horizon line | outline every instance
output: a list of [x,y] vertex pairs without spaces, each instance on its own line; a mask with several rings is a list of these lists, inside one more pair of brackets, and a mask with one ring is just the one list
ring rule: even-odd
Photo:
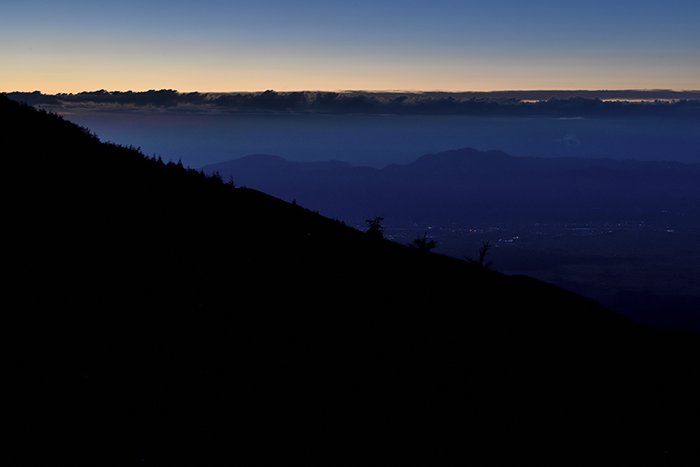
[[181,94],[191,93],[212,94],[255,93],[260,93],[271,91],[278,93],[300,93],[304,92],[315,93],[331,92],[344,93],[404,93],[409,94],[432,93],[444,93],[449,94],[472,93],[482,94],[497,93],[555,92],[662,92],[685,93],[700,93],[700,89],[645,88],[630,88],[586,89],[567,88],[555,89],[550,88],[536,89],[503,89],[481,90],[454,90],[432,89],[329,89],[325,90],[317,89],[278,90],[272,89],[246,90],[230,90],[226,91],[216,90],[180,90],[168,87],[163,88],[137,89],[109,89],[101,88],[88,90],[68,92],[64,91],[48,92],[37,89],[29,91],[14,90],[10,91],[0,91],[0,94],[23,93],[39,93],[47,95],[57,95],[61,94],[70,95],[82,93],[109,92],[127,92],[140,93],[156,91],[174,91]]

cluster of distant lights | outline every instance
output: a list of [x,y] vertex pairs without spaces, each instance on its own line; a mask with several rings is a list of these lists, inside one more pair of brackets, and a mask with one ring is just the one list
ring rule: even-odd
[[[611,234],[618,232],[634,231],[638,229],[653,230],[665,233],[676,233],[676,229],[672,226],[654,227],[643,221],[638,222],[607,224],[533,224],[537,227],[551,229],[562,229],[579,236],[591,236]],[[409,227],[393,227],[386,229],[394,233],[388,233],[387,238],[391,239],[395,239],[403,237],[407,234],[411,235],[418,231],[423,230],[427,232],[433,231],[448,232],[454,234],[465,233],[469,235],[478,235],[491,234],[508,230],[502,227],[486,227],[480,228],[470,227],[466,228],[452,227],[437,227],[429,226],[421,227],[416,224]],[[516,243],[522,239],[520,234],[509,237],[500,237],[494,241],[497,243],[508,244]],[[547,235],[548,232],[544,230],[536,230],[530,233],[533,235]],[[358,230],[362,226],[357,226]]]
[[[669,98],[604,98],[599,100],[608,103],[676,103],[681,101],[683,99]],[[545,102],[549,99],[522,99],[518,101],[522,104],[535,104]]]

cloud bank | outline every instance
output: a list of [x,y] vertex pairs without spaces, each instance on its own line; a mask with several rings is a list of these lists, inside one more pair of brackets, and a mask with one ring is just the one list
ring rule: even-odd
[[345,92],[276,92],[271,90],[255,93],[181,93],[174,90],[165,89],[141,92],[101,90],[71,94],[44,94],[40,92],[12,92],[5,94],[12,99],[52,110],[69,110],[73,108],[87,108],[118,110],[135,109],[161,109],[187,111],[260,112],[349,113],[427,115],[431,114],[450,115],[471,115],[550,116],[567,117],[607,115],[630,116],[668,114],[678,116],[700,117],[700,91],[528,91],[476,92],[464,93],[422,92],[418,93],[349,91]]

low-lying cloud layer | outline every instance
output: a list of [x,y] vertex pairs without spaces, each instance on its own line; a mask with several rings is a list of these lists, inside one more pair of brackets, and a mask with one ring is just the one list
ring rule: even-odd
[[116,110],[132,108],[195,111],[252,112],[295,112],[387,114],[508,115],[547,115],[567,117],[575,116],[672,114],[677,115],[700,116],[700,91],[519,91],[455,93],[434,92],[418,93],[349,91],[345,92],[282,92],[268,91],[256,93],[181,93],[174,90],[154,90],[142,92],[101,90],[74,94],[44,94],[38,91],[30,93],[16,92],[6,93],[9,98],[44,108],[68,110],[72,107],[106,108]]

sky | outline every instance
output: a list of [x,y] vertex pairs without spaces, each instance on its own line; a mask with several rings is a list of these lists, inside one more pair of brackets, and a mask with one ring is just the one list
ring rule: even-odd
[[474,91],[517,89],[700,89],[700,0],[460,0],[342,0],[228,0],[119,0],[1,0],[0,5],[0,91],[75,92],[100,89],[121,90],[175,89],[184,91],[335,90],[417,90]]

